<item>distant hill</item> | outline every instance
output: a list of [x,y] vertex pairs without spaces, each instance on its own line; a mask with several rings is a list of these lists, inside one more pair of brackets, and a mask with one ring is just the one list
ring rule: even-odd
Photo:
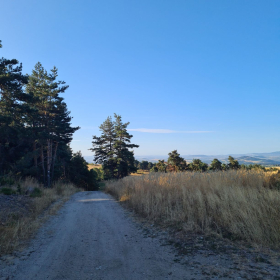
[[[237,154],[231,154],[234,158],[238,160],[240,164],[247,164],[245,165],[254,164],[260,164],[266,166],[271,166],[280,165],[280,151],[276,151],[278,152],[264,153],[259,153]],[[227,155],[181,155],[187,162],[191,162],[194,159],[200,159],[204,162],[209,164],[215,158],[219,159],[219,160],[224,163],[225,163],[229,162],[227,161],[229,154]],[[157,155],[152,155],[150,156],[135,156],[136,159],[140,161],[144,160],[152,162],[156,162],[159,160],[167,160],[168,156],[167,155],[163,156]],[[93,156],[84,156],[85,160],[89,163],[93,163]]]
[[240,164],[259,164],[267,166],[280,164],[280,161],[270,160],[272,159],[261,157],[257,157],[243,156],[236,159],[238,160]]

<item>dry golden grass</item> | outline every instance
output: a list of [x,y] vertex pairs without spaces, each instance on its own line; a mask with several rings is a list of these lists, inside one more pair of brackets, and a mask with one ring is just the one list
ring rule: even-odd
[[136,177],[131,176],[117,181],[107,183],[106,190],[121,201],[125,201],[127,205],[143,216],[150,220],[164,225],[175,226],[186,231],[190,230],[207,234],[213,232],[232,239],[241,239],[264,245],[280,247],[280,191],[271,188],[271,184],[275,178],[271,180],[272,173],[260,171],[240,171],[235,171],[204,173],[187,172],[183,173],[153,173],[149,175]]
[[150,173],[149,171],[145,170],[138,169],[137,172],[138,173],[131,173],[130,176],[139,176],[146,175]]
[[[48,214],[52,215],[56,213],[59,208],[63,205],[63,203],[69,199],[71,195],[78,191],[78,190],[74,185],[70,184],[64,184],[57,182],[53,188],[47,189],[44,188],[36,182],[36,180],[30,178],[20,182],[21,187],[23,192],[30,187],[34,187],[39,188],[42,192],[42,196],[33,198],[31,204],[32,202],[32,210],[28,215],[24,216],[12,215],[4,225],[0,225],[0,255],[4,254],[9,253],[19,248],[23,241],[27,240],[40,226],[44,222],[48,216]],[[0,208],[0,216],[7,213],[2,213]]]
[[88,169],[90,170],[95,168],[100,169],[102,168],[102,165],[100,164],[88,164]]

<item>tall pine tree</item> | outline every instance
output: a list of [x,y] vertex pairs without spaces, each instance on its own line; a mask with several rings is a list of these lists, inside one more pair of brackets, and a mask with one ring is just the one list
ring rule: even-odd
[[41,63],[37,63],[32,73],[29,77],[29,81],[26,87],[26,91],[29,95],[32,102],[30,105],[34,110],[29,116],[29,126],[32,132],[33,138],[33,145],[34,165],[37,166],[38,164],[41,168],[42,179],[45,185],[49,187],[54,176],[54,171],[59,145],[66,145],[71,142],[73,133],[80,128],[78,127],[71,127],[71,118],[70,113],[67,109],[66,104],[60,94],[65,92],[68,87],[63,81],[57,81],[57,68],[54,67],[49,74],[44,68]]
[[[0,60],[0,175],[9,172],[24,153],[26,142],[26,135],[24,132],[24,113],[27,108],[26,103],[28,96],[24,93],[23,88],[27,81],[28,77],[22,74],[22,65],[15,59],[6,59],[2,57]],[[0,48],[2,47],[1,40],[0,42]]]
[[112,121],[112,117],[108,117],[100,126],[101,136],[93,136],[93,140],[92,142],[93,146],[90,150],[94,152],[94,162],[102,164],[106,179],[113,178],[121,178],[128,175],[131,172],[133,172],[138,169],[134,166],[134,155],[132,149],[140,146],[130,143],[130,139],[134,137],[127,132],[127,127],[130,123],[123,123],[120,115],[114,114],[115,121]]

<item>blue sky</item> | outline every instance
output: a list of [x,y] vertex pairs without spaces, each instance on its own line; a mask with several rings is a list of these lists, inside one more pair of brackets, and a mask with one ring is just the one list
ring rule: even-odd
[[22,62],[24,73],[30,73],[39,60],[48,71],[55,65],[59,71],[59,78],[70,86],[64,96],[73,117],[73,125],[79,125],[82,129],[75,133],[72,147],[74,151],[81,150],[84,156],[93,155],[90,151],[92,135],[99,135],[98,127],[109,115],[120,114],[125,122],[129,120],[133,143],[141,145],[135,151],[135,155],[165,155],[176,148],[180,154],[226,154],[280,151],[280,93],[280,54],[280,1],[242,1],[158,0],[111,0],[97,1],[51,0],[45,1],[25,0],[12,1],[0,1],[1,14],[0,21],[0,38],[3,44],[0,55],[7,58],[15,58]]

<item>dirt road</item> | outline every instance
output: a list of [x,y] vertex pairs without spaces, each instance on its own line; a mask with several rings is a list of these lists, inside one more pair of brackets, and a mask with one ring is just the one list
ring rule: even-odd
[[171,247],[163,246],[157,238],[145,237],[143,232],[115,200],[101,192],[84,192],[76,194],[66,203],[57,216],[49,220],[41,229],[29,247],[22,252],[19,258],[13,260],[13,265],[3,268],[0,274],[0,279],[18,279],[22,280],[41,279],[109,279],[119,280],[130,279],[191,279],[191,268],[174,262],[175,257]]

